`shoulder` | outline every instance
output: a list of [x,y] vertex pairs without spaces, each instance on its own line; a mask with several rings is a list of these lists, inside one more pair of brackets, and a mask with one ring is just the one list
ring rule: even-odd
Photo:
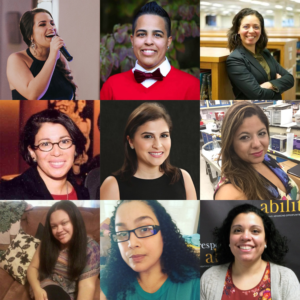
[[116,200],[120,199],[119,191],[119,187],[117,179],[113,176],[110,176],[105,179],[100,188],[100,199],[103,200],[108,200],[112,199]]
[[133,77],[132,68],[131,70],[110,76],[105,83],[109,84],[113,84],[117,82],[120,83],[122,83],[122,80],[127,79]]
[[245,194],[233,186],[233,184],[229,183],[228,183],[221,186],[220,187],[217,191],[215,195],[215,200],[247,200],[247,198]]
[[24,66],[28,67],[28,66],[32,60],[27,54],[25,50],[23,51],[22,51],[10,54],[8,58],[7,65],[9,66],[13,66],[18,65],[19,67],[23,65]]
[[298,283],[298,280],[296,274],[290,269],[286,267],[282,266],[272,263],[270,263],[271,274],[272,272],[275,273],[276,273],[282,278],[284,278],[289,281],[295,279],[296,279]]
[[189,173],[185,170],[180,168],[181,169],[179,169],[183,177],[183,179],[189,181],[187,180],[191,180],[191,177]]
[[192,83],[193,84],[199,84],[199,82],[200,80],[194,76],[188,73],[178,69],[172,66],[171,65],[171,69],[170,74],[171,74],[177,78],[181,80],[188,81]]
[[216,284],[218,280],[225,280],[225,278],[229,265],[229,263],[221,265],[211,267],[204,272],[201,278],[201,288],[203,286]]
[[99,244],[93,239],[93,238],[89,237],[87,239],[87,247],[88,249],[99,250],[100,248]]
[[243,57],[239,49],[237,48],[231,52],[227,59],[227,61],[230,60],[238,58],[243,58]]

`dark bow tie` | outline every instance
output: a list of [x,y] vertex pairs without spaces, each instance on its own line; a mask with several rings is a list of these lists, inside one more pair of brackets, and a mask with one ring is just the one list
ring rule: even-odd
[[156,80],[161,81],[163,80],[163,76],[160,71],[160,68],[157,69],[157,70],[152,73],[147,73],[137,70],[134,71],[134,76],[137,82],[140,83],[147,79],[152,79]]

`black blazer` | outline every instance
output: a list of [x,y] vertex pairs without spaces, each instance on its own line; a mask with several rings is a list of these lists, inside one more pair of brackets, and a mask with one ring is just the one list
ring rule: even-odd
[[[54,200],[47,188],[44,182],[35,167],[31,167],[19,176],[9,181],[1,182],[0,187],[0,199],[3,200]],[[68,180],[74,188],[76,192],[78,200],[89,200],[89,195],[87,189],[78,185],[75,180],[72,176],[68,176]]]
[[[255,100],[272,100],[270,99],[278,100],[282,99],[281,94],[285,91],[293,87],[294,83],[294,77],[278,63],[267,49],[263,50],[262,54],[268,65],[269,64],[271,80],[269,81],[267,74],[258,61],[242,46],[240,46],[233,51],[226,60],[227,72],[233,88],[233,92],[236,98],[237,99],[248,100],[246,99]],[[270,89],[261,88],[260,84],[268,81],[271,83],[278,88],[279,92],[276,92]],[[276,79],[276,72],[282,76],[280,79]]]

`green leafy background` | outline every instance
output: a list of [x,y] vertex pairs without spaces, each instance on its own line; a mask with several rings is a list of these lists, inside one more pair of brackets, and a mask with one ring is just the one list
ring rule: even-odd
[[[122,72],[127,71],[134,67],[136,59],[132,47],[130,40],[130,36],[132,31],[132,26],[131,24],[133,17],[142,6],[149,2],[154,1],[138,0],[101,0],[101,21],[100,30],[101,34],[100,51],[100,82],[102,86],[109,76]],[[200,6],[198,0],[161,0],[156,2],[166,10],[171,18],[172,44],[166,54],[172,66],[189,73],[199,78],[200,71],[199,64],[199,34],[199,24]]]

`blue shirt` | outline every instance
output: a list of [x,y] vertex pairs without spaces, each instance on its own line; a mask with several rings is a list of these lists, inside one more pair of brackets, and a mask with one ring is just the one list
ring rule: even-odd
[[[159,290],[154,293],[148,293],[143,290],[136,279],[134,283],[135,289],[135,293],[127,296],[126,300],[200,300],[200,278],[191,279],[186,282],[182,283],[174,283],[168,278],[160,288]],[[102,284],[101,289],[105,296],[107,294],[107,287]]]

